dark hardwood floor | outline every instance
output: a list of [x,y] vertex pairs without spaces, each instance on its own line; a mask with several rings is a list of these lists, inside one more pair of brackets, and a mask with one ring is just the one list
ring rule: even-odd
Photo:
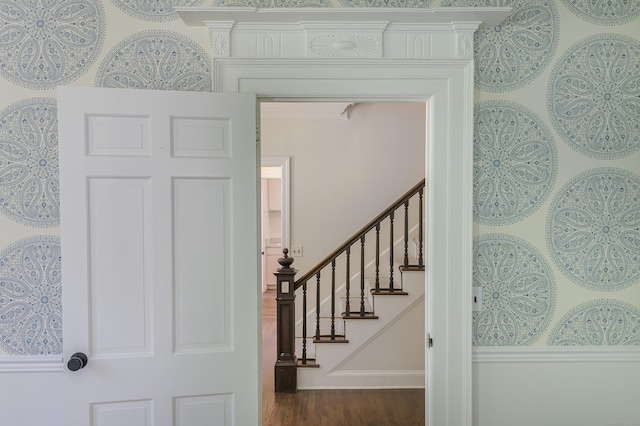
[[299,391],[294,394],[275,394],[274,389],[274,366],[276,358],[276,315],[275,292],[267,291],[263,296],[263,350],[263,369],[262,410],[264,426],[356,426],[360,425],[383,426],[396,426],[425,425],[424,415],[425,411],[425,390],[341,390]]

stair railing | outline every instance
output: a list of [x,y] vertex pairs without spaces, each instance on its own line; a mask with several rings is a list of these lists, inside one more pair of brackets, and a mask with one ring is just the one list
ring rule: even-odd
[[[397,295],[406,294],[394,277],[394,270],[398,265],[403,269],[424,269],[423,244],[423,200],[425,184],[424,178],[386,209],[358,231],[306,273],[295,280],[294,289],[303,288],[302,293],[304,310],[302,314],[302,357],[298,362],[298,366],[307,366],[310,360],[307,356],[307,284],[313,277],[316,281],[314,343],[347,343],[344,325],[341,333],[336,330],[336,264],[339,257],[344,255],[344,263],[345,279],[344,283],[345,299],[344,310],[341,314],[342,319],[367,319],[376,318],[373,307],[367,308],[366,279],[365,273],[366,265],[366,248],[367,236],[374,234],[375,242],[374,257],[374,288],[370,290],[373,295],[382,294]],[[326,267],[330,267],[330,300],[329,333],[321,334],[321,274]],[[359,298],[358,307],[352,310],[351,302],[351,273],[352,247],[360,245]],[[394,238],[394,222],[397,210],[404,209],[404,223],[402,245],[404,251],[401,264],[397,265],[397,261],[394,257],[394,246],[398,243]],[[389,243],[385,253],[389,263],[388,268],[389,277],[385,287],[381,277],[381,256],[383,245],[381,241],[381,228],[388,222]],[[416,235],[416,260],[409,257],[409,243],[410,227]],[[417,219],[414,218],[414,227],[410,225],[409,207],[412,202],[417,202]],[[315,361],[310,364],[315,367]]]

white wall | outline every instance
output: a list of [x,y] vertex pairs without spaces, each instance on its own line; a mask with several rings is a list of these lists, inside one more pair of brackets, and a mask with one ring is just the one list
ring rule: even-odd
[[291,156],[291,245],[302,245],[304,256],[295,259],[294,265],[300,273],[304,273],[418,182],[424,177],[425,137],[425,105],[416,103],[360,103],[353,108],[350,119],[262,119],[261,124],[261,147],[263,156]]

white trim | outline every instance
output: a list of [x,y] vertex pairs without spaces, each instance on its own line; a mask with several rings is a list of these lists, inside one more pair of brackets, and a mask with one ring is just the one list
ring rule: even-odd
[[[341,370],[329,373],[327,376],[333,383],[343,383],[345,384],[323,385],[317,389],[425,389],[425,370]],[[314,389],[313,386],[305,389],[308,390]]]
[[[256,94],[260,100],[301,101],[415,101],[427,103],[426,172],[427,188],[425,196],[427,233],[425,255],[427,266],[425,332],[432,336],[435,345],[426,352],[425,368],[427,383],[427,426],[470,426],[472,422],[472,349],[471,345],[472,257],[472,206],[473,104],[473,33],[481,22],[490,25],[499,24],[509,12],[510,8],[382,9],[355,8],[237,9],[182,8],[177,11],[188,25],[206,25],[209,30],[213,53],[214,91]],[[314,42],[325,47],[322,51],[314,48]]]
[[623,362],[640,363],[640,347],[475,347],[473,351],[473,363],[480,364],[496,363],[500,364],[509,363],[582,363],[586,362],[593,363],[618,363]]
[[259,99],[280,100],[337,100],[354,101],[380,99],[396,101],[413,100],[427,103],[426,211],[427,235],[425,246],[426,264],[433,265],[428,270],[425,284],[427,288],[426,331],[434,338],[434,346],[426,353],[427,425],[469,426],[471,422],[471,290],[471,256],[472,224],[469,213],[472,209],[472,188],[470,160],[473,147],[472,132],[473,79],[471,59],[393,61],[385,60],[291,60],[222,58],[214,61],[216,89],[228,92],[255,93]]
[[62,372],[64,368],[63,358],[59,355],[57,356],[6,356],[0,357],[0,373],[33,373],[56,372]]

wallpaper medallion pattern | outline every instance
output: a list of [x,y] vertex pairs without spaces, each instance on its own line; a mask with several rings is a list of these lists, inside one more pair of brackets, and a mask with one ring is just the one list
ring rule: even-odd
[[553,71],[548,90],[549,112],[553,123],[559,133],[571,147],[582,154],[593,158],[607,160],[624,157],[640,149],[640,56],[640,42],[625,36],[613,34],[604,34],[587,38],[570,48],[561,58]]
[[519,221],[539,208],[541,203],[547,198],[554,183],[557,171],[557,152],[552,134],[540,118],[525,107],[506,101],[490,101],[477,104],[475,109],[474,144],[474,219],[479,223],[493,225],[503,225]]
[[62,353],[62,318],[60,244],[58,238],[47,236],[29,237],[11,245],[0,253],[0,347],[9,354],[18,355],[50,355]]
[[609,299],[593,300],[580,305],[564,315],[552,332],[549,339],[548,344],[552,346],[625,346],[640,345],[640,309],[621,301]]
[[100,51],[105,33],[105,18],[101,2],[97,0],[8,0],[2,2],[0,9],[0,74],[12,82],[30,89],[51,89],[74,80],[84,73],[93,62]]
[[600,25],[620,25],[632,21],[640,16],[640,0],[616,0],[598,1],[576,0],[562,0],[565,6],[574,14],[587,21]]
[[59,177],[56,100],[48,98],[36,98],[22,101],[10,106],[0,113],[0,211],[13,220],[32,227],[49,227],[58,226],[60,217],[59,206]]
[[212,78],[211,61],[208,54],[197,44],[191,40],[177,33],[163,30],[150,30],[130,36],[114,47],[110,53],[106,55],[97,73],[96,85],[100,87],[188,91],[212,91]]
[[173,6],[198,6],[202,4],[202,0],[111,0],[117,7],[126,13],[136,18],[148,21],[164,21],[178,19],[178,15]]
[[503,92],[516,90],[526,85],[536,78],[548,65],[554,54],[559,39],[559,17],[555,2],[551,0],[538,0],[534,2],[527,0],[442,0],[442,7],[457,7],[508,6],[514,8],[502,25],[490,28],[482,28],[475,32],[475,55],[476,67],[475,82],[477,88],[491,92]]
[[567,277],[579,285],[590,290],[601,291],[609,291],[620,290],[638,282],[640,278],[640,177],[622,169],[616,168],[598,168],[580,174],[563,186],[553,202],[547,218],[547,242],[549,251],[557,265]]
[[473,285],[482,287],[483,310],[474,312],[473,319],[473,344],[479,346],[516,346],[529,345],[535,342],[547,327],[554,312],[556,297],[556,285],[551,271],[547,263],[537,249],[523,240],[506,234],[490,234],[476,238],[474,242],[474,260]]

